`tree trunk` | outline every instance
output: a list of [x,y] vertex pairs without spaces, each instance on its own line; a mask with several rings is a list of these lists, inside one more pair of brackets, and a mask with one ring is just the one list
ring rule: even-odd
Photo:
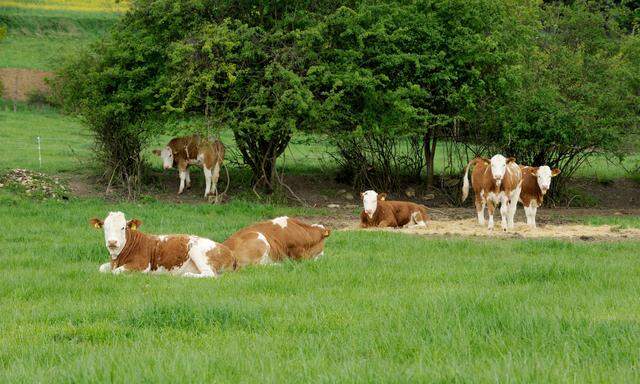
[[436,149],[437,139],[435,135],[435,128],[430,128],[424,136],[423,143],[425,161],[426,169],[426,184],[427,188],[433,187],[434,181],[435,170],[434,169],[434,162]]
[[274,192],[276,177],[276,162],[278,157],[283,153],[287,146],[291,137],[291,133],[272,133],[268,138],[253,131],[249,132],[238,131],[234,131],[234,137],[241,153],[245,164],[249,166],[252,172],[252,185],[263,190],[267,194]]

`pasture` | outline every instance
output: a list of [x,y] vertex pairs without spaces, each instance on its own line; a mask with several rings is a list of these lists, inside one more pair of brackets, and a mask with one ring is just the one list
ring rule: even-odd
[[[62,178],[74,192],[68,200],[39,200],[0,185],[0,382],[469,382],[640,382],[640,268],[638,236],[622,237],[640,230],[637,206],[608,206],[606,210],[540,208],[541,238],[529,238],[532,232],[490,233],[471,222],[476,215],[470,206],[454,208],[437,206],[432,213],[438,224],[425,231],[356,229],[360,202],[344,198],[337,188],[350,188],[333,181],[337,170],[325,137],[296,133],[278,165],[297,194],[314,197],[308,207],[281,196],[258,199],[249,188],[250,173],[239,165],[240,156],[230,131],[221,132],[231,176],[230,199],[223,205],[208,204],[201,199],[202,172],[193,168],[194,188],[181,198],[174,197],[178,182],[176,170],[162,172],[160,161],[150,150],[165,144],[170,136],[155,137],[142,154],[151,165],[147,186],[138,201],[125,201],[116,194],[107,194],[94,158],[91,132],[79,121],[52,108],[19,103],[16,113],[7,101],[0,101],[0,141],[7,149],[0,151],[0,177],[13,168],[25,168]],[[324,256],[317,261],[285,262],[279,265],[250,267],[212,279],[202,280],[132,273],[118,276],[98,273],[99,265],[109,260],[102,231],[90,227],[88,220],[118,210],[143,221],[141,231],[152,234],[187,233],[222,241],[239,229],[257,221],[287,215],[330,226],[334,230],[326,242]],[[10,25],[8,36],[0,44],[0,68],[55,69],[61,58],[102,36],[128,4],[104,0],[0,1],[0,22]],[[602,186],[601,196],[616,195],[615,182],[634,183],[639,156],[635,154],[620,162],[604,156],[592,157],[576,174],[581,184]],[[591,228],[608,224],[610,236],[586,236],[585,240],[549,238],[571,223]],[[446,172],[440,145],[435,165],[437,174]],[[452,226],[465,226],[466,233],[451,231]],[[524,216],[520,205],[516,222],[522,224]],[[339,210],[326,207],[332,201],[340,204]]]

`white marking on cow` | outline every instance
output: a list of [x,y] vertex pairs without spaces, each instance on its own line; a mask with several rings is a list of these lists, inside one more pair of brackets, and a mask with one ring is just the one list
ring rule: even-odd
[[216,243],[209,239],[199,237],[195,236],[191,236],[188,245],[188,252],[189,258],[195,266],[199,273],[186,272],[182,276],[189,277],[215,277],[216,274],[209,264],[207,253],[208,252],[216,248]]
[[126,272],[127,270],[125,266],[121,266],[112,270],[112,272],[115,276],[116,275]]
[[204,196],[207,197],[209,194],[211,190],[212,178],[212,173],[211,169],[210,169],[205,166],[203,166],[203,170],[205,177],[205,192]]
[[146,269],[141,272],[143,273],[149,273],[151,270],[151,263],[149,263]]
[[324,251],[323,251],[319,253],[313,257],[313,260],[316,261],[320,258],[324,256]]
[[549,166],[544,165],[539,167],[536,173],[538,185],[543,195],[546,194],[550,187],[552,175],[552,171]]
[[105,243],[112,259],[116,259],[126,244],[126,232],[127,224],[124,213],[120,212],[110,212],[104,222],[103,226],[105,238]]
[[167,241],[168,237],[167,235],[161,235],[157,236],[159,240],[159,241],[163,242]]
[[102,273],[107,273],[111,272],[111,263],[109,262],[110,263],[105,263],[100,266],[99,268],[99,272]]
[[278,225],[282,228],[286,228],[288,223],[288,218],[287,216],[283,216],[271,220],[272,223],[276,225]]
[[173,164],[173,159],[174,161],[172,149],[170,147],[166,146],[161,150],[160,155],[161,158],[163,162],[163,167],[164,169],[168,169],[172,168]]
[[271,264],[275,262],[270,258],[270,245],[267,239],[262,233],[258,232],[257,233],[257,239],[262,241],[265,245],[265,251],[261,257],[259,263],[259,264],[264,265]]
[[325,226],[321,224],[311,224],[312,227],[316,227],[321,229],[325,229]]
[[377,202],[378,194],[372,190],[368,190],[363,193],[363,205],[365,213],[370,217],[368,218],[372,218],[377,208]]
[[499,188],[507,168],[507,160],[504,156],[500,154],[495,154],[490,160],[490,164],[493,178]]

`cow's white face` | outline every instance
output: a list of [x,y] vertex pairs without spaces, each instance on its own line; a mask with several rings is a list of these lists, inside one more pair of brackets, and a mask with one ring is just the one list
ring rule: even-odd
[[164,169],[171,169],[173,166],[174,157],[172,149],[168,146],[160,150],[154,150],[154,153],[159,156],[162,160]]
[[546,194],[550,187],[552,177],[554,177],[561,172],[557,169],[550,169],[550,167],[545,165],[546,166],[541,166],[537,169],[536,174],[537,182],[540,189],[543,195]]
[[495,181],[498,186],[500,185],[505,174],[507,165],[507,160],[502,154],[497,154],[492,157],[490,161],[492,175]]
[[377,208],[378,195],[374,190],[369,190],[362,193],[361,195],[363,203],[364,210],[367,215],[372,218]]
[[127,222],[124,213],[120,212],[110,212],[105,220],[103,225],[105,240],[105,244],[112,258],[120,254],[126,243],[126,236]]
[[90,220],[90,224],[97,229],[101,228],[104,230],[105,244],[112,258],[117,258],[124,248],[126,244],[126,229],[136,230],[141,224],[141,221],[137,219],[133,219],[127,222],[124,213],[120,212],[110,212],[106,219],[103,221],[96,218]]

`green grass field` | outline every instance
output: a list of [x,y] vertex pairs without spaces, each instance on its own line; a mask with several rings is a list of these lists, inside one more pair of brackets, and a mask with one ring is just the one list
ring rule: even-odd
[[97,267],[108,259],[102,233],[89,227],[87,219],[117,209],[144,220],[142,230],[154,233],[181,232],[197,234],[220,240],[242,226],[257,220],[283,214],[310,213],[295,209],[238,202],[222,206],[203,205],[110,203],[97,200],[36,203],[0,194],[1,247],[0,280],[2,319],[0,338],[0,382],[16,382],[154,382],[510,382],[633,382],[639,380],[640,338],[640,263],[635,242],[585,244],[554,241],[473,240],[415,237],[391,233],[359,232],[334,232],[326,244],[326,256],[319,261],[250,268],[212,280],[193,280],[163,276],[127,275],[123,276],[99,275]]

